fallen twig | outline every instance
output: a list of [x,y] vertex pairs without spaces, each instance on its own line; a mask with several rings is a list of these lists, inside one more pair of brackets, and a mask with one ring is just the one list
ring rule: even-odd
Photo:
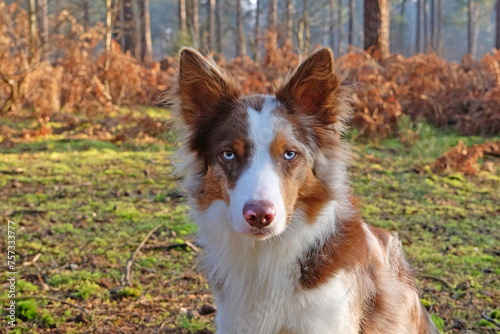
[[131,277],[132,273],[131,268],[135,259],[145,244],[154,232],[155,232],[165,223],[163,222],[159,224],[149,232],[139,245],[134,252],[127,261],[126,264],[123,274],[120,281],[120,285],[123,286],[127,286],[131,285]]
[[448,289],[453,290],[453,287],[447,282],[442,279],[438,278],[439,277],[429,276],[419,276],[419,278],[423,279],[427,279],[436,281],[441,283],[445,285]]
[[144,249],[150,250],[153,249],[163,249],[168,251],[169,250],[174,249],[179,247],[186,248],[190,248],[194,251],[196,252],[200,252],[201,251],[199,248],[189,241],[185,241],[184,243],[173,243],[175,244],[167,243],[156,244],[146,245],[145,244]]
[[24,169],[18,168],[15,169],[11,171],[8,171],[4,170],[0,171],[1,174],[12,175],[16,175],[24,173]]
[[495,325],[499,328],[500,328],[500,323],[499,323],[492,318],[483,313],[481,316],[482,316],[482,318]]
[[30,215],[33,216],[38,215],[47,214],[47,211],[41,210],[8,210],[2,214],[5,216],[10,217],[14,216],[18,214]]
[[43,254],[39,253],[34,256],[34,257],[31,261],[23,262],[22,265],[27,266],[31,265],[36,263],[36,262],[40,257]]
[[185,244],[190,247],[193,251],[198,252],[202,251],[192,243],[189,241],[185,241]]
[[8,301],[13,299],[16,300],[23,300],[32,299],[47,300],[56,301],[66,305],[71,306],[78,309],[88,316],[90,317],[90,315],[84,308],[74,304],[57,298],[46,296],[24,296],[22,297],[18,297],[7,299],[9,298],[4,298],[0,299],[0,300],[4,301]]

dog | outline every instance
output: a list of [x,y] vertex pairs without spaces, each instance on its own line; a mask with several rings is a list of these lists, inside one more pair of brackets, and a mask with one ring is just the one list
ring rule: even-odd
[[216,299],[217,311],[215,320],[218,334],[310,334],[439,333],[419,299],[411,269],[406,260],[397,236],[365,223],[360,216],[348,180],[347,169],[351,156],[349,145],[342,141],[351,113],[351,87],[341,86],[341,76],[336,72],[332,51],[324,48],[310,55],[277,87],[275,95],[242,96],[239,86],[232,77],[194,49],[185,48],[180,51],[179,73],[174,81],[170,96],[173,110],[177,112],[180,137],[177,155],[177,170],[184,173],[184,186],[188,194],[192,217],[198,225],[199,243],[204,248],[200,263]]

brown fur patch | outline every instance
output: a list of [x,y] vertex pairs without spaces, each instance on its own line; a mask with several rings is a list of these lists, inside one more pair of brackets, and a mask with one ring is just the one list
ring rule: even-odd
[[223,200],[229,206],[229,196],[226,190],[227,186],[227,181],[224,176],[219,166],[209,166],[206,174],[203,179],[201,188],[198,196],[196,196],[196,200],[198,205],[198,209],[203,210],[208,209],[213,202],[217,200]]
[[370,230],[375,237],[376,237],[380,244],[381,248],[385,250],[387,248],[389,241],[391,237],[390,233],[378,227],[374,227],[370,225],[368,225]]
[[307,172],[305,181],[301,184],[296,205],[296,208],[301,209],[306,215],[308,222],[313,223],[321,211],[321,210],[328,202],[332,200],[332,196],[324,183],[315,176],[312,170],[308,170]]
[[310,249],[301,262],[301,277],[300,281],[301,285],[304,289],[312,289],[324,283],[338,271],[345,268],[353,268],[359,265],[364,266],[368,257],[368,246],[365,233],[360,220],[344,223],[340,226],[339,230],[322,244]]
[[[414,279],[411,270],[404,257],[399,249],[398,241],[386,231],[376,227],[368,226],[370,231],[378,241],[389,263],[389,264],[384,263],[385,260],[374,255],[377,253],[371,253],[368,259],[367,266],[363,273],[366,277],[363,279],[372,283],[375,289],[369,294],[364,296],[362,321],[360,332],[364,334],[372,334],[384,332],[389,328],[393,328],[401,325],[398,321],[404,321],[407,328],[417,329],[417,333],[425,334],[436,333],[433,325],[430,321],[426,311],[418,300],[416,288],[414,284]],[[389,285],[384,280],[389,276],[396,279],[398,286]],[[407,290],[398,295],[394,294],[390,289],[402,289]],[[407,312],[405,318],[398,318],[393,316],[399,312]]]
[[370,262],[367,266],[365,272],[369,280],[375,284],[375,291],[371,294],[364,296],[363,309],[363,321],[361,325],[360,333],[368,334],[373,333],[379,333],[381,323],[387,326],[392,320],[384,316],[388,307],[385,292],[379,288],[378,274],[383,268],[382,264],[378,258],[370,257]]
[[236,155],[241,156],[243,156],[245,152],[245,141],[242,139],[238,138],[233,141],[232,147]]
[[270,146],[270,152],[271,156],[275,161],[279,161],[283,158],[283,154],[286,149],[290,149],[292,148],[287,146],[289,141],[286,135],[281,132],[278,132],[275,136]]
[[286,223],[290,222],[291,214],[294,210],[300,187],[305,180],[305,172],[308,167],[305,160],[298,151],[296,156],[296,157],[291,160],[284,159],[284,152],[288,150],[297,151],[290,142],[290,138],[285,134],[279,131],[275,136],[270,146],[270,154],[275,163],[275,165],[282,181],[281,192],[287,213],[290,213]]

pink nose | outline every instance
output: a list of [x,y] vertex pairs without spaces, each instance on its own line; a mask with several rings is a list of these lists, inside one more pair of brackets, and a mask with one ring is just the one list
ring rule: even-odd
[[246,221],[253,227],[262,228],[270,224],[274,219],[276,215],[276,211],[274,206],[270,202],[266,201],[256,201],[254,202],[250,202],[245,205],[243,209],[243,215]]

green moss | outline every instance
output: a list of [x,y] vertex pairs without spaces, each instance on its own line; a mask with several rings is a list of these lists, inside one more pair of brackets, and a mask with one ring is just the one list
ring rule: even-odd
[[30,299],[26,300],[21,300],[17,302],[16,315],[16,317],[24,321],[27,321],[32,320],[36,318],[38,313],[37,308],[35,301],[34,301]]
[[200,321],[201,320],[196,319],[190,315],[189,314],[185,314],[185,315],[180,316],[178,320],[178,326],[187,330],[190,332],[194,332],[195,331],[204,329],[208,327],[209,325],[208,323]]
[[35,285],[28,281],[22,279],[18,279],[16,283],[16,287],[19,292],[25,293],[36,292],[39,290],[38,286]]
[[431,301],[430,301],[426,299],[420,298],[420,300],[423,306],[426,306],[424,307],[428,308],[432,305]]
[[65,223],[65,224],[58,226],[57,225],[54,229],[56,233],[71,233],[75,231],[75,229],[73,225],[69,223]]
[[80,285],[77,290],[73,295],[82,299],[85,300],[93,296],[98,296],[100,295],[101,287],[97,284],[96,283],[91,281],[85,280]]
[[55,320],[49,313],[46,309],[44,309],[41,317],[42,323],[47,327],[52,327],[56,324]]
[[496,326],[496,325],[492,323],[485,319],[481,319],[478,323],[479,326],[486,327],[490,327],[495,328]]
[[431,314],[431,318],[433,322],[437,328],[442,334],[444,331],[445,324],[444,319],[434,314]]
[[138,297],[142,294],[141,293],[142,289],[135,287],[131,287],[128,286],[124,287],[117,292],[118,296],[123,297],[121,298]]

